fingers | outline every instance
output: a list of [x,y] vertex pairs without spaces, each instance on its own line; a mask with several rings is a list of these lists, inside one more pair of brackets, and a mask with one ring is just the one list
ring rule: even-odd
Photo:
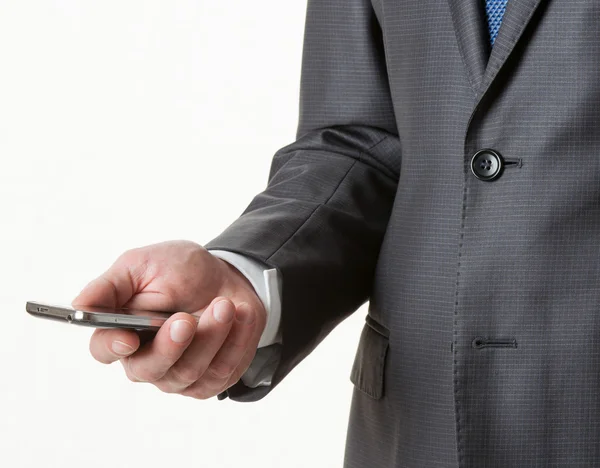
[[186,351],[165,375],[163,380],[154,384],[163,391],[171,393],[182,389],[190,385],[200,378],[214,356],[222,346],[232,327],[235,311],[235,307],[231,301],[223,297],[216,297],[200,316],[194,339]]
[[192,341],[197,329],[197,318],[184,312],[180,312],[175,314],[166,321],[157,333],[153,340],[145,344],[134,354],[124,359],[123,364],[127,375],[132,381],[141,382],[154,382],[162,378],[169,369],[181,356]]
[[120,329],[97,329],[94,332],[90,341],[90,351],[93,357],[98,361],[102,363],[107,364],[114,362],[135,352],[140,347],[140,341],[138,335],[132,331]]
[[[218,391],[229,379],[236,370],[250,343],[254,329],[254,314],[246,303],[236,307],[228,300],[217,299],[209,309],[203,315],[194,340],[180,358],[160,382],[155,383],[161,390],[169,392],[176,392],[198,398],[206,398],[216,395]],[[215,318],[215,314],[226,321],[222,322]]]
[[[171,377],[171,384],[183,395],[204,399],[214,396],[227,387],[232,377],[236,376],[235,381],[237,381],[247,366],[243,370],[239,370],[240,363],[247,354],[254,354],[257,343],[254,337],[256,325],[256,314],[246,302],[237,307],[234,322],[229,333],[219,348],[216,352],[205,352],[201,349],[189,348],[167,377]],[[185,368],[195,370],[190,375],[186,374]],[[188,378],[181,379],[182,374]]]
[[146,310],[171,311],[180,309],[181,304],[178,304],[172,296],[159,291],[138,291],[133,296],[133,297],[126,302],[123,307],[131,309]]
[[[181,312],[169,318],[149,343],[140,344],[140,335],[133,331],[121,329],[95,330],[90,343],[90,351],[95,359],[105,364],[120,360],[130,380],[138,382],[150,382],[165,392],[175,392],[203,399],[213,396],[237,381],[254,356],[265,316],[245,302],[236,307],[230,299],[219,295],[197,316]],[[90,305],[117,308],[124,306],[130,308],[176,310],[172,296],[161,290],[146,287],[156,274],[144,258],[144,252],[130,251],[122,255],[108,270],[88,284],[73,301],[73,305],[83,306]]]
[[[143,252],[139,250],[132,250],[125,253],[119,257],[107,271],[86,285],[76,298],[72,302],[72,306],[98,306],[112,308],[123,307],[137,291],[143,281],[147,266],[147,261]],[[139,336],[133,331],[117,329],[95,330],[91,338],[89,348],[93,357],[101,363],[111,363],[135,352],[140,346]]]

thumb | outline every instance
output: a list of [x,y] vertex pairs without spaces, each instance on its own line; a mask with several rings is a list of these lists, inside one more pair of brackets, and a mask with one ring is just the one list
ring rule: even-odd
[[72,305],[85,306],[94,306],[114,308],[120,308],[135,294],[135,286],[132,274],[132,265],[123,260],[119,259],[108,270],[98,277],[87,284],[77,297],[72,301]]

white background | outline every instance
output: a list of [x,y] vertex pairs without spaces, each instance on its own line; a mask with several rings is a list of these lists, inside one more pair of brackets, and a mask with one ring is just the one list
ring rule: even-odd
[[0,0],[0,303],[2,307],[0,401],[0,466],[5,467],[287,467],[341,467],[352,387],[348,377],[366,310],[362,308],[342,324],[266,398],[254,404],[212,400],[202,401],[162,393],[153,386],[128,382],[119,363],[107,367],[94,361],[87,350],[90,330],[31,318],[23,309],[27,299],[68,304],[85,284],[109,266],[123,250],[169,239],[190,239],[202,244],[213,238],[240,214],[254,194],[264,189],[273,152],[295,140],[303,33],[306,1],[145,1]]

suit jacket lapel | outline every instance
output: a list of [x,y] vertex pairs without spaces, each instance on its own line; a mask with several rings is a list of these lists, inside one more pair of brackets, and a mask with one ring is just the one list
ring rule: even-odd
[[545,0],[508,0],[507,5],[498,34],[496,38],[483,76],[478,91],[478,97],[481,98],[486,92],[502,67],[506,62],[533,16],[537,8]]
[[529,23],[538,7],[545,0],[508,0],[500,29],[490,53],[490,42],[487,21],[485,13],[485,0],[448,0],[452,19],[454,26],[459,50],[465,64],[471,85],[479,98],[484,95],[520,39],[524,30]]
[[484,0],[448,0],[450,10],[458,44],[459,50],[465,64],[471,85],[476,93],[479,88],[484,74],[489,54],[490,46],[484,4]]

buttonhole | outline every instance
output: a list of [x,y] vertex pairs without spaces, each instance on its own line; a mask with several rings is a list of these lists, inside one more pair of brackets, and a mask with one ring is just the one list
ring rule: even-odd
[[522,159],[520,158],[516,159],[506,159],[504,160],[505,166],[516,166],[517,168],[521,168],[522,166]]
[[472,347],[476,349],[480,349],[488,347],[511,348],[517,348],[517,343],[516,339],[512,338],[506,339],[494,339],[478,336],[473,339],[472,343]]

